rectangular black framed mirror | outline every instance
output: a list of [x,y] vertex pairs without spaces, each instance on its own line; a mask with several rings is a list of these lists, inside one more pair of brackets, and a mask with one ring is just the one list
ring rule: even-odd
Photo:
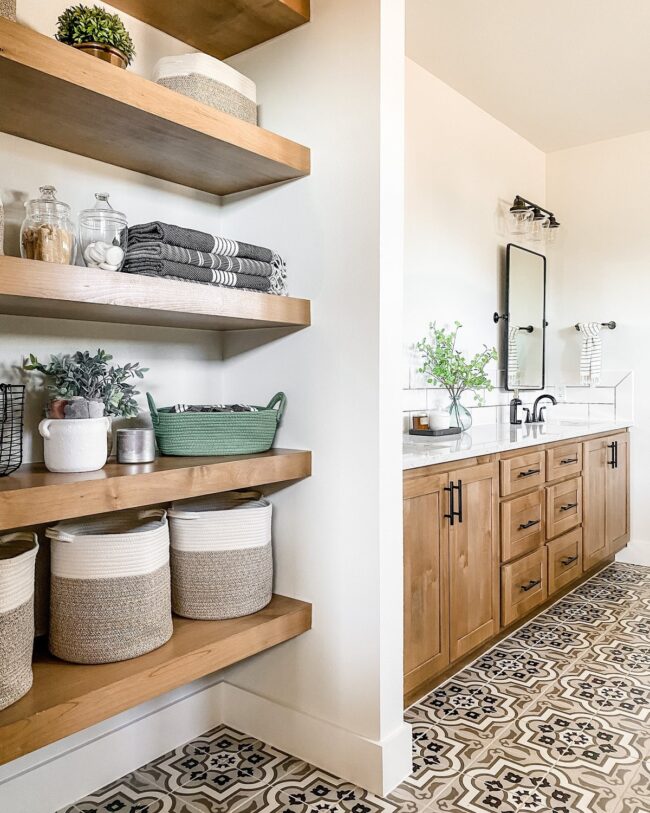
[[517,389],[535,390],[543,389],[545,382],[546,285],[546,256],[512,243],[507,245],[506,253],[505,308],[506,389],[510,391]]

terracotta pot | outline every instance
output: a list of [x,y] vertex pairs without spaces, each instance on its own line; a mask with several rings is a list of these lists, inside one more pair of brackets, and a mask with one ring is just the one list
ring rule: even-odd
[[110,63],[111,64],[124,69],[127,67],[127,59],[121,51],[112,46],[104,44],[92,42],[86,42],[82,43],[74,43],[73,47],[78,49],[90,55]]

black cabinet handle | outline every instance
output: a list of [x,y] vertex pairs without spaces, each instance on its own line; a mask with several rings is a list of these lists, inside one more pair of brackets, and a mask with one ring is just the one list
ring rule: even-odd
[[[450,526],[454,526],[456,518],[461,524],[463,520],[462,481],[460,479],[457,484],[451,482],[449,486],[445,486],[444,490],[449,493],[449,512],[443,516],[449,520]],[[455,491],[458,490],[458,510],[456,510],[455,503]]]
[[527,522],[519,525],[519,530],[522,530],[527,529],[536,525],[540,523],[540,520],[531,520]]
[[563,459],[560,461],[561,465],[573,464],[577,464],[578,463],[578,459],[577,457],[575,458],[569,458]]
[[530,580],[527,585],[522,585],[520,589],[525,592],[529,591],[530,590],[534,587],[540,584],[541,584],[541,579],[537,579],[539,580]]
[[563,558],[565,559],[560,560],[563,566],[567,566],[576,561],[577,561],[578,557],[579,556],[575,555],[574,556]]
[[607,448],[612,450],[611,460],[606,463],[613,469],[617,467],[617,442],[612,442],[611,444],[607,444]]
[[570,504],[563,505],[559,508],[560,512],[568,511],[569,510],[573,508],[576,508],[578,504],[576,503],[568,503]]
[[530,469],[524,472],[519,472],[518,477],[519,478],[523,478],[531,476],[540,473],[540,469]]
[[449,512],[443,516],[449,520],[450,527],[454,525],[455,518],[454,501],[454,484],[450,482],[450,485],[444,487],[444,490],[449,493]]

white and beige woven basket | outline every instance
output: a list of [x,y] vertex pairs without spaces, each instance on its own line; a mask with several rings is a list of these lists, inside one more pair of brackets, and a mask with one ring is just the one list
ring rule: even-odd
[[19,700],[32,687],[32,655],[34,632],[34,583],[35,563],[38,547],[36,534],[21,532],[0,537],[0,710]]
[[133,658],[155,649],[168,641],[172,633],[169,557],[169,530],[165,510],[157,509],[144,511],[127,511],[80,520],[66,521],[46,530],[46,534],[51,540],[51,584],[49,646],[52,653],[63,660],[88,664],[105,663]]
[[272,596],[273,566],[271,532],[272,505],[255,492],[233,492],[179,503],[173,503],[169,511],[171,546],[172,604],[175,614],[195,619],[222,619],[238,617],[256,612],[268,604]]

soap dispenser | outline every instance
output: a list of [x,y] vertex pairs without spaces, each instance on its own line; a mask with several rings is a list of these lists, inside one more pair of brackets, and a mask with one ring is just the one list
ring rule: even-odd
[[522,406],[522,402],[519,396],[519,390],[515,388],[514,392],[514,396],[510,402],[510,425],[521,425],[523,421],[519,418],[518,413],[519,407]]

